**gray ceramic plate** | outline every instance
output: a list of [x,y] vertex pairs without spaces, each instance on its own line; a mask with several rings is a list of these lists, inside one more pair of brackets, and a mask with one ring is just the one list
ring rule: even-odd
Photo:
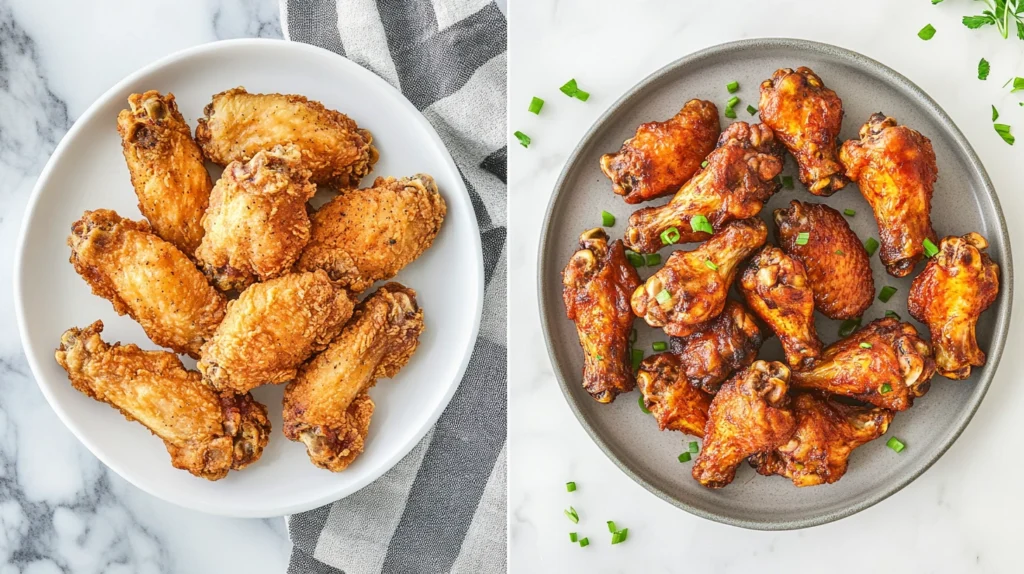
[[[614,104],[595,124],[571,155],[551,197],[540,243],[539,284],[542,322],[551,358],[565,396],[580,421],[604,452],[633,479],[665,500],[696,515],[737,526],[759,529],[790,529],[807,527],[843,518],[879,502],[914,480],[941,456],[965,428],[983,398],[999,361],[1010,319],[1012,274],[1009,240],[997,197],[980,161],[958,128],[930,97],[898,73],[859,54],[828,45],[789,39],[754,39],[713,47],[683,58],[648,77]],[[619,396],[612,404],[602,405],[590,398],[580,385],[583,357],[573,323],[566,319],[561,298],[561,270],[577,246],[579,232],[601,224],[601,210],[611,211],[618,220],[609,233],[620,238],[632,209],[614,194],[598,166],[599,155],[617,150],[642,122],[669,118],[690,98],[710,99],[724,109],[727,82],[740,81],[738,120],[758,121],[745,110],[748,103],[757,106],[759,83],[781,67],[810,66],[843,100],[846,113],[841,138],[853,138],[871,113],[882,111],[932,139],[940,171],[931,214],[939,236],[978,231],[988,239],[991,258],[1001,266],[1001,291],[995,304],[982,317],[977,330],[980,345],[988,354],[988,363],[960,383],[936,377],[929,393],[895,418],[887,435],[899,437],[908,447],[899,455],[886,447],[886,436],[858,449],[852,454],[848,473],[836,484],[798,489],[783,477],[761,477],[744,463],[732,485],[720,490],[707,490],[690,478],[691,463],[679,464],[677,457],[692,438],[676,432],[660,432],[652,418],[637,407],[638,391]],[[853,184],[823,202],[836,208],[857,210],[849,223],[862,240],[879,234],[870,209]],[[899,289],[888,303],[876,302],[863,317],[865,323],[892,309],[908,321],[906,298],[912,277],[897,280],[886,274],[877,256],[871,258],[877,290],[888,284]],[[761,212],[771,226],[770,213],[794,199],[815,200],[797,181],[794,190],[781,190]],[[639,347],[650,353],[651,342],[668,338],[637,320]],[[817,328],[826,344],[838,339],[839,323],[818,315]],[[775,337],[762,349],[761,358],[783,358]],[[784,174],[796,176],[795,162],[789,157]],[[640,270],[644,279],[654,270]]]

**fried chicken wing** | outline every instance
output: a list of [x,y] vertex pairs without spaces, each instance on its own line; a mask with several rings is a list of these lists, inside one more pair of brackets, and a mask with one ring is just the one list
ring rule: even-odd
[[670,350],[680,358],[681,375],[691,385],[708,393],[716,393],[721,383],[738,370],[748,367],[756,358],[764,339],[754,317],[739,302],[728,300],[720,316],[698,326],[692,333],[684,337],[673,337],[670,342]]
[[417,306],[414,291],[396,283],[390,283],[383,286],[357,306],[354,314],[341,333],[326,349],[302,366],[296,379],[285,387],[283,418],[285,435],[291,440],[305,443],[310,460],[317,466],[336,472],[347,467],[363,451],[374,404],[366,392],[379,378],[395,376],[416,350],[419,336],[424,327],[422,311]]
[[629,337],[634,317],[629,304],[629,296],[641,283],[635,268],[627,261],[622,243],[619,239],[609,244],[609,237],[601,227],[585,231],[580,237],[580,249],[576,251],[563,271],[563,298],[568,319],[575,321],[580,342],[584,352],[583,388],[597,401],[603,403],[611,402],[617,394],[631,391],[636,384],[631,365]]
[[296,270],[307,271],[322,269],[335,281],[357,293],[366,290],[374,281],[390,279],[429,248],[440,229],[446,213],[446,205],[432,177],[424,173],[410,178],[377,178],[372,188],[344,191],[313,214],[311,236],[296,265]]
[[820,355],[822,346],[816,331],[814,321],[814,297],[803,265],[797,260],[787,255],[777,247],[768,245],[751,259],[740,280],[739,289],[749,306],[774,332],[779,338],[789,364],[795,368],[807,366]]
[[117,120],[117,128],[122,140],[122,146],[134,189],[139,200],[139,209],[149,222],[157,235],[171,243],[191,257],[199,245],[204,233],[200,221],[207,208],[213,183],[204,165],[202,153],[192,137],[191,130],[178,110],[172,93],[163,96],[157,91],[151,90],[141,94],[132,94],[128,99],[130,109],[120,111]]
[[717,147],[705,160],[709,163],[689,180],[666,205],[642,208],[631,215],[624,239],[627,247],[640,253],[653,253],[665,246],[660,234],[674,227],[679,233],[678,243],[700,241],[709,237],[706,232],[692,230],[691,220],[697,215],[706,216],[715,231],[720,231],[728,222],[756,216],[761,210],[765,201],[773,195],[780,185],[774,180],[783,168],[783,149],[775,140],[772,131],[764,124],[750,125],[744,122],[733,122],[720,136]]
[[176,355],[163,351],[144,351],[135,345],[108,344],[101,339],[102,322],[97,321],[84,329],[71,328],[62,335],[60,347],[55,351],[55,359],[66,371],[73,387],[87,396],[115,407],[130,421],[137,421],[165,442],[173,467],[185,470],[198,477],[214,481],[225,477],[230,470],[240,470],[259,459],[266,444],[271,430],[266,407],[256,401],[248,394],[218,393],[202,382],[199,372],[186,370]]
[[694,99],[687,102],[674,117],[666,121],[641,124],[633,137],[625,141],[618,153],[603,155],[600,161],[601,169],[612,182],[614,192],[624,197],[625,203],[634,204],[674,193],[699,170],[705,157],[713,151],[721,130],[717,107],[711,102]]
[[829,398],[824,398],[812,393],[801,392],[792,394],[792,409],[796,419],[796,429],[789,441],[772,451],[756,453],[749,461],[761,475],[778,475],[790,478],[796,486],[801,487],[836,482],[846,473],[849,457],[854,449],[883,435],[895,414],[891,411],[875,407],[862,407],[843,404]]
[[725,307],[726,298],[739,264],[764,243],[767,237],[767,227],[760,219],[752,218],[730,223],[693,251],[674,251],[663,267],[633,292],[631,301],[633,312],[654,327],[662,327],[667,334],[677,336],[689,335],[700,324],[719,315]]
[[198,367],[206,381],[217,389],[244,392],[261,385],[282,383],[295,378],[298,367],[314,353],[324,349],[340,332],[353,311],[353,303],[345,290],[332,284],[327,274],[320,270],[310,273],[291,274],[253,285],[228,305],[226,316],[211,338],[203,347]]
[[828,196],[842,188],[848,183],[838,157],[838,140],[844,113],[842,102],[833,90],[827,88],[819,77],[807,67],[800,67],[796,71],[786,68],[777,70],[770,79],[763,82],[760,87],[759,115],[763,123],[772,129],[777,139],[783,143],[797,161],[799,168],[798,178],[815,195]]
[[185,255],[170,243],[153,234],[148,223],[123,219],[111,210],[86,211],[72,226],[72,231],[67,241],[71,249],[70,262],[92,289],[93,293],[110,301],[118,315],[129,315],[141,325],[149,338],[156,344],[197,359],[201,346],[213,333],[225,316],[226,298],[208,284],[205,277]]
[[930,140],[914,130],[897,124],[896,120],[876,112],[860,130],[860,140],[847,140],[841,148],[840,157],[849,178],[857,182],[862,194],[873,209],[880,233],[880,257],[890,274],[901,278],[911,273],[916,263],[924,257],[923,240],[928,239],[936,243],[937,237],[931,225],[930,212],[934,184],[937,179],[936,159]]
[[869,257],[862,243],[839,212],[826,205],[793,201],[788,209],[775,209],[776,236],[780,247],[804,266],[816,308],[826,316],[833,319],[849,319],[860,317],[872,304],[875,292]]
[[215,95],[204,111],[205,117],[198,119],[196,138],[206,158],[220,166],[235,161],[249,161],[260,151],[269,151],[278,145],[293,144],[301,150],[304,167],[311,171],[310,180],[317,185],[324,184],[343,189],[357,187],[360,179],[371,171],[378,158],[371,133],[358,127],[355,121],[341,113],[324,107],[321,103],[296,95],[268,94],[252,94],[240,86]]
[[970,377],[972,366],[983,366],[986,360],[986,354],[979,348],[976,337],[976,326],[979,316],[994,303],[999,291],[999,266],[993,262],[985,251],[989,243],[980,234],[972,232],[960,237],[952,236],[944,238],[938,246],[939,252],[929,260],[923,272],[913,280],[908,302],[909,311],[914,318],[928,326],[935,355],[935,360],[939,374],[950,379],[960,380]]
[[310,223],[305,204],[316,192],[316,187],[309,182],[309,170],[303,168],[301,154],[295,146],[282,146],[269,151],[260,151],[248,162],[233,162],[227,166],[212,191],[209,208],[201,220],[206,233],[195,255],[204,271],[218,289],[241,291],[253,283],[278,277],[289,272],[310,238]]
[[789,407],[788,391],[790,371],[783,363],[757,360],[745,370],[737,374],[723,385],[712,401],[704,434],[704,445],[692,469],[692,476],[706,488],[722,488],[733,481],[737,466],[746,458],[760,452],[770,451],[789,441],[796,426],[795,418]]
[[712,396],[689,383],[684,364],[674,353],[660,353],[645,359],[641,362],[637,376],[637,385],[644,398],[644,405],[656,419],[661,430],[673,430],[703,438]]
[[912,407],[914,398],[923,396],[930,387],[930,381],[935,372],[931,346],[919,336],[913,326],[893,318],[883,318],[872,322],[852,335],[827,347],[821,358],[807,370],[793,372],[792,383],[793,388],[813,390],[850,397],[886,409],[902,411]]

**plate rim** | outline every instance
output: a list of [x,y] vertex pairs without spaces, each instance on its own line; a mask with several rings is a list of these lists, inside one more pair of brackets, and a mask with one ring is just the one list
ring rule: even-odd
[[[845,518],[871,507],[906,487],[934,465],[958,439],[970,422],[986,396],[999,364],[1008,334],[1013,302],[1013,280],[1012,247],[1001,204],[987,172],[972,146],[954,121],[934,99],[908,78],[882,63],[849,49],[826,43],[793,38],[758,37],[716,44],[685,55],[659,68],[629,88],[596,119],[567,158],[549,199],[541,228],[537,253],[537,287],[538,307],[546,350],[562,394],[580,424],[606,457],[631,479],[651,493],[676,507],[707,520],[753,530],[776,531],[808,528],[825,524]],[[578,162],[592,138],[632,99],[678,69],[718,55],[766,46],[774,48],[794,49],[832,57],[870,70],[888,84],[909,93],[919,106],[924,105],[952,135],[952,143],[980,177],[983,191],[995,209],[999,235],[1006,252],[1006,260],[1001,264],[1000,283],[1004,304],[997,314],[994,336],[987,355],[986,370],[977,383],[979,389],[962,422],[949,439],[931,458],[900,479],[841,509],[805,518],[775,521],[737,518],[704,510],[677,498],[644,478],[617,457],[584,415],[563,373],[567,368],[558,359],[550,321],[553,302],[545,296],[545,279],[546,255],[556,202],[564,190],[572,167]]]
[[369,70],[329,50],[305,43],[279,39],[257,38],[239,38],[203,43],[173,52],[149,63],[122,78],[91,103],[61,138],[39,175],[29,196],[20,224],[13,262],[13,296],[19,336],[34,382],[65,427],[102,463],[132,485],[152,496],[175,505],[213,515],[241,518],[263,518],[287,515],[310,510],[352,495],[381,477],[395,466],[419,444],[447,408],[463,379],[476,346],[482,319],[485,283],[482,247],[479,226],[475,213],[470,214],[471,247],[476,254],[474,301],[475,312],[468,343],[454,378],[438,406],[408,442],[363,479],[334,490],[329,494],[290,504],[256,509],[215,507],[190,503],[189,498],[175,493],[157,492],[128,474],[121,464],[108,459],[69,417],[64,408],[41,382],[41,357],[26,345],[27,332],[22,283],[28,225],[38,206],[40,194],[70,143],[106,102],[142,77],[184,60],[223,50],[254,47],[293,50],[319,57],[326,56],[339,66],[384,90],[395,98],[396,104],[407,108],[439,151],[443,162],[453,177],[455,192],[464,196],[471,207],[472,201],[459,170],[442,139],[424,115],[396,88]]

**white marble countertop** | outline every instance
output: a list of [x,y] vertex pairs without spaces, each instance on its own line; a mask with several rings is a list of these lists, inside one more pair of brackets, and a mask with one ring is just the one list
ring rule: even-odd
[[[797,532],[750,532],[697,518],[658,499],[624,475],[589,438],[569,408],[556,383],[540,331],[536,290],[536,251],[541,222],[552,187],[569,153],[598,116],[632,85],[670,61],[710,45],[749,37],[796,37],[832,43],[861,52],[901,72],[933,96],[962,129],[982,159],[999,193],[1017,255],[1024,253],[1024,234],[1013,224],[1024,212],[1020,173],[1024,143],[1008,146],[993,132],[989,104],[995,104],[1020,137],[1024,135],[1024,110],[1001,84],[1012,75],[1024,75],[1024,41],[1003,39],[992,29],[968,31],[959,20],[982,3],[947,1],[934,7],[928,0],[863,0],[859,2],[762,0],[755,2],[672,2],[604,0],[513,0],[510,12],[510,130],[522,130],[534,138],[530,149],[521,148],[510,135],[510,327],[510,548],[513,572],[728,572],[818,568],[832,572],[1018,572],[1024,498],[1018,485],[1024,462],[1016,453],[1016,439],[1024,433],[1024,389],[1019,382],[1023,320],[1014,322],[997,377],[971,425],[940,461],[910,486],[874,507],[837,523]],[[586,104],[566,102],[556,89],[572,76],[592,95]],[[630,528],[627,543],[610,547],[605,519]],[[574,527],[561,513],[570,503],[587,514],[587,525]],[[531,96],[546,94],[548,103],[540,118],[526,112]],[[982,56],[992,63],[992,75],[986,83],[976,80],[976,65]],[[570,530],[588,533],[592,545],[582,549],[567,539]],[[938,32],[929,43],[918,39],[917,32],[931,22]],[[572,496],[564,490],[567,479],[581,486]],[[1019,289],[1015,308],[1024,309]]]

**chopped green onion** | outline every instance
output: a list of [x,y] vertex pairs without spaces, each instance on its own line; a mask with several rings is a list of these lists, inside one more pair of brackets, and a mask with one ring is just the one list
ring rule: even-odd
[[995,130],[1006,143],[1010,145],[1013,145],[1015,141],[1015,137],[1010,133],[1011,127],[1007,124],[994,124]]
[[569,533],[570,539],[570,541],[575,543],[578,540],[578,536],[576,532],[571,532]]
[[997,108],[993,105],[991,106],[992,112],[992,121],[994,122],[998,119],[999,115]]
[[656,301],[660,304],[664,304],[671,301],[672,297],[670,292],[666,289],[662,289],[656,296]]
[[628,533],[628,527],[619,531],[614,531],[611,542],[612,545],[618,544],[626,540]]
[[579,89],[575,79],[570,79],[568,82],[559,88],[565,95],[584,101],[588,100],[590,95],[589,93]]
[[851,209],[846,209],[845,208],[844,213],[846,216],[855,216],[856,212],[855,210]]
[[566,483],[566,486],[567,492],[574,492],[576,489],[576,483],[571,481]]
[[601,211],[602,223],[603,227],[610,227],[614,226],[615,222],[615,216],[607,211]]
[[581,101],[586,102],[590,96],[589,92],[581,90],[577,90],[574,95],[575,98]]
[[610,533],[615,533],[617,530],[614,521],[607,521],[607,525]]
[[698,453],[699,451],[699,445],[697,441],[691,441],[688,446],[688,451],[691,453]]
[[986,80],[989,74],[990,70],[990,64],[985,58],[981,58],[978,65],[978,80]]
[[837,249],[835,252],[835,254],[841,256],[845,255],[845,252],[842,250],[841,249]]
[[663,341],[657,341],[652,343],[653,350],[657,352],[661,352],[667,350],[667,343]]
[[589,538],[585,537],[581,539],[580,538],[579,543],[580,547],[585,547],[589,545]]
[[872,237],[869,237],[864,244],[865,249],[869,257],[873,255],[877,251],[879,244],[877,240]]
[[1020,77],[1016,77],[1012,79],[1013,86],[1011,90],[1011,93],[1024,90],[1024,78]]
[[517,131],[513,134],[524,148],[528,148],[532,141],[530,137],[520,131]]
[[725,117],[726,117],[730,119],[735,119],[738,117],[737,116],[733,108],[729,107],[727,107],[723,113]]
[[886,394],[892,392],[892,388],[890,384],[888,383],[883,383],[880,388],[880,394]]
[[799,232],[795,241],[796,245],[802,246],[807,244],[809,240],[809,232]]
[[646,407],[644,397],[642,394],[638,397],[638,404],[641,410],[646,414],[651,414],[651,411]]
[[936,29],[930,24],[928,24],[919,31],[918,35],[921,39],[926,41],[932,39],[936,33]]
[[889,286],[884,286],[881,290],[879,294],[878,299],[883,302],[888,302],[892,295],[897,292],[897,288]]
[[626,257],[630,264],[636,268],[640,268],[645,266],[645,261],[644,256],[635,252],[627,250],[625,253]]
[[631,361],[632,367],[634,371],[638,370],[639,366],[643,359],[644,355],[643,350],[639,349],[633,349],[631,353]]
[[944,0],[931,0],[931,3],[934,5],[936,5],[942,2]]
[[568,510],[563,511],[566,516],[574,523],[578,523],[579,519],[578,515],[574,508],[571,505]]
[[539,115],[540,112],[544,104],[544,100],[540,98],[536,97],[532,97],[528,110],[530,112]]
[[889,310],[885,312],[885,317],[888,318],[892,318],[897,320],[901,320],[901,316],[895,312],[890,310]]
[[785,189],[793,189],[794,185],[792,176],[782,176],[782,184]]
[[871,349],[872,347],[873,346],[869,343],[865,342],[861,342],[859,346],[863,349]]
[[714,229],[705,215],[696,215],[691,219],[690,224],[692,231],[697,232],[705,232],[709,234],[714,234]]
[[729,108],[733,108],[740,102],[740,98],[736,96],[732,96],[727,102],[726,107]]
[[679,230],[675,227],[670,227],[663,232],[659,235],[664,245],[668,245],[673,244],[679,241],[681,237]]
[[714,262],[710,260],[706,260],[705,262],[705,266],[711,270],[713,271],[717,271],[718,269],[718,265],[714,263]]
[[845,320],[841,325],[839,331],[839,337],[847,337],[860,327],[861,323],[861,319],[859,316],[858,318],[850,319]]
[[727,84],[727,89],[729,93],[734,93],[738,91],[739,89],[739,83],[736,81],[732,81]]
[[758,109],[753,107],[752,105],[748,105],[746,109],[751,116],[755,115],[758,113]]
[[657,265],[661,263],[661,256],[657,252],[653,254],[648,254],[644,256],[646,266],[653,266]]
[[939,250],[935,244],[929,239],[925,238],[923,242],[924,252],[926,256],[930,258],[939,253]]
[[635,328],[631,330],[629,338],[629,341],[631,344],[636,342],[638,336],[638,332]]
[[690,461],[691,459],[691,453],[687,451],[682,453],[678,456],[678,461],[681,463],[685,463]]
[[599,361],[601,361],[603,360],[603,356],[601,355],[596,355],[596,359]]
[[709,161],[705,160],[701,163],[701,168],[705,168],[708,166],[708,162]]
[[898,453],[905,449],[905,444],[895,437],[891,437],[886,443],[889,448]]

